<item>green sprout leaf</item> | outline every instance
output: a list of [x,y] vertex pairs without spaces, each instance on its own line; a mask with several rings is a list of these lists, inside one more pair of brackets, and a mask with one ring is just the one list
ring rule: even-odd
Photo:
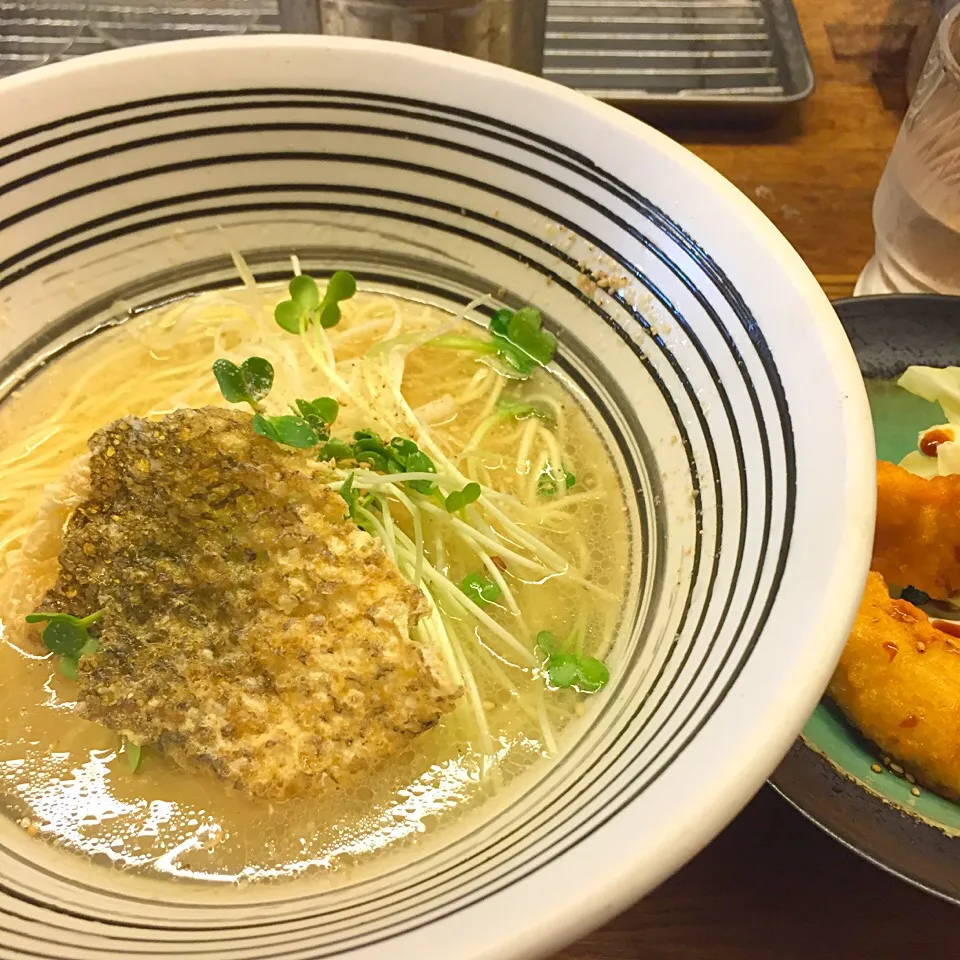
[[93,652],[96,648],[96,640],[89,635],[88,627],[103,617],[102,609],[84,618],[63,613],[38,611],[25,616],[26,623],[48,622],[42,634],[42,640],[45,646],[54,653],[63,656],[78,657],[83,654]]
[[[362,429],[354,434],[354,460],[367,463],[377,472],[390,473],[436,473],[436,468],[432,460],[422,452],[414,441],[400,437],[393,437],[387,445],[374,431]],[[408,486],[420,493],[430,495],[434,489],[433,482],[426,480],[412,480],[407,482]]]
[[[322,445],[318,456],[319,460],[353,461],[366,466],[373,471],[384,474],[419,473],[436,473],[436,468],[432,460],[422,452],[414,441],[400,437],[394,437],[387,443],[375,431],[364,429],[355,432],[352,444],[337,438],[332,438]],[[406,485],[425,495],[432,495],[436,484],[427,480],[409,480]]]
[[458,334],[443,334],[428,341],[428,345],[473,352],[483,355],[497,355],[500,359],[500,373],[522,379],[529,376],[537,366],[546,366],[554,357],[557,345],[556,337],[542,327],[542,316],[538,310],[529,306],[515,312],[505,308],[496,311],[491,319],[488,330],[489,340]]
[[305,321],[310,314],[301,308],[295,300],[285,300],[277,304],[274,314],[275,320],[280,327],[289,333],[296,334],[300,333],[301,318]]
[[353,297],[356,292],[356,281],[351,273],[344,271],[337,271],[330,278],[323,300],[320,304],[318,311],[319,321],[322,327],[329,328],[337,325],[341,318],[340,303]]
[[328,283],[325,299],[340,301],[346,300],[352,298],[356,293],[357,288],[354,276],[350,273],[346,271],[337,271],[331,277]]
[[559,489],[557,482],[553,477],[549,469],[544,469],[539,475],[537,483],[537,492],[539,496],[546,497],[552,497],[556,495]]
[[577,685],[582,692],[596,692],[608,683],[610,676],[607,666],[600,660],[596,658],[580,658],[579,667],[579,673]]
[[339,414],[339,405],[338,401],[330,397],[321,397],[316,399],[312,402],[312,406],[317,415],[328,425],[332,425],[336,420]]
[[365,464],[373,471],[381,473],[386,473],[388,469],[388,461],[383,455],[376,451],[372,450],[360,450],[355,453],[354,458],[358,463]]
[[79,660],[79,656],[61,655],[59,662],[59,670],[62,675],[75,682],[78,680]]
[[355,521],[358,507],[358,500],[357,493],[353,488],[354,474],[351,472],[341,486],[339,493],[347,505],[349,517]]
[[420,453],[418,445],[414,441],[400,437],[393,437],[390,442],[390,448],[395,458],[402,464],[406,464],[409,458],[415,456]]
[[295,276],[288,285],[290,299],[282,301],[276,306],[274,316],[279,326],[286,331],[297,335],[316,321],[324,328],[330,328],[337,325],[341,318],[340,303],[353,297],[356,292],[356,280],[348,271],[337,271],[330,277],[322,300],[316,281],[305,275]]
[[321,301],[318,285],[314,279],[306,275],[300,275],[293,278],[288,285],[291,301],[304,311],[310,311],[316,309]]
[[540,312],[532,307],[525,307],[513,314],[507,325],[506,334],[507,340],[541,366],[546,366],[554,357],[557,344],[555,336],[548,331],[542,329],[542,318]]
[[307,449],[316,445],[321,439],[311,425],[302,416],[288,415],[266,417],[258,413],[253,417],[253,429],[258,434],[279,443],[301,449]]
[[259,401],[268,395],[272,387],[274,379],[274,371],[272,366],[266,359],[254,356],[244,361],[239,368],[247,390],[248,396],[254,401]]
[[332,460],[337,461],[352,460],[354,453],[353,448],[347,443],[339,439],[333,438],[324,443],[319,452],[317,459],[323,461],[327,461]]
[[273,367],[266,359],[259,357],[250,357],[239,366],[228,360],[222,358],[215,361],[213,365],[213,371],[223,396],[230,403],[246,402],[256,410],[256,403],[268,395],[273,385],[274,375]]
[[280,302],[275,309],[275,320],[281,328],[290,333],[297,334],[311,322],[313,314],[320,302],[319,290],[315,281],[310,276],[300,275],[293,278],[288,285],[290,299]]
[[[419,449],[416,453],[409,455],[403,463],[406,472],[415,473],[437,473],[436,468],[433,461]],[[411,488],[422,494],[428,496],[434,491],[434,482],[427,480],[411,480],[408,484]]]
[[360,463],[367,464],[372,471],[385,473],[392,458],[386,443],[374,432],[369,430],[361,430],[354,433],[353,459]]
[[253,419],[253,430],[259,435],[279,443],[279,434],[275,431],[269,418],[256,414]]
[[53,620],[43,631],[42,638],[46,647],[54,653],[64,656],[77,656],[85,645],[88,636],[84,628],[65,620]]
[[79,662],[81,657],[96,652],[99,646],[99,640],[89,634],[88,628],[102,618],[104,612],[100,610],[84,618],[80,618],[69,614],[50,612],[37,612],[27,615],[25,619],[27,623],[48,622],[42,634],[42,641],[47,648],[60,657],[59,666],[61,674],[74,681],[78,679]]
[[559,639],[551,631],[543,630],[537,634],[536,641],[537,648],[546,659],[544,669],[549,685],[555,689],[566,689],[573,688],[582,693],[596,693],[608,683],[610,676],[607,666],[599,659],[592,657],[583,657],[577,654],[563,651]]
[[360,430],[355,432],[354,437],[354,448],[358,451],[370,451],[377,452],[385,458],[390,455],[386,443],[374,432],[370,430]]
[[538,310],[532,307],[527,307],[515,312],[505,309],[496,312],[490,322],[489,331],[501,357],[521,377],[527,377],[537,365],[544,366],[552,360],[557,346],[556,338],[548,331],[542,329],[542,318]]
[[[415,442],[406,438],[394,437],[390,442],[390,452],[393,458],[400,466],[401,472],[416,473],[437,473],[436,468],[431,458],[420,450]],[[411,488],[427,497],[433,493],[435,486],[433,482],[428,480],[417,480],[407,482]]]
[[131,773],[136,773],[140,765],[142,757],[142,747],[123,737],[121,752],[124,756],[128,767]]
[[308,422],[320,440],[326,440],[329,436],[329,427],[337,418],[339,411],[339,404],[335,399],[328,397],[321,397],[311,401],[296,399],[296,408],[302,418]]
[[580,664],[579,659],[575,654],[557,653],[549,657],[546,667],[547,676],[551,685],[559,690],[574,687],[580,675],[579,668]]
[[[559,484],[551,468],[547,467],[541,473],[538,478],[537,485],[537,491],[540,496],[547,497],[555,496],[559,490]],[[576,483],[576,479],[575,475],[563,468],[563,481],[566,489],[571,489]]]
[[482,607],[496,602],[501,597],[501,589],[495,582],[478,571],[465,577],[460,583],[461,591],[476,604]]
[[489,330],[492,336],[504,339],[506,338],[510,319],[514,316],[514,312],[505,308],[503,308],[496,311],[492,317],[489,324]]
[[223,396],[230,403],[247,402],[248,395],[241,371],[237,365],[226,359],[218,359],[214,363],[212,368]]
[[544,630],[537,633],[536,644],[540,651],[548,657],[560,651],[560,640],[550,631]]
[[445,503],[446,510],[450,513],[454,513],[465,508],[469,504],[478,500],[481,494],[481,490],[480,485],[474,482],[470,482],[464,486],[463,490],[451,492],[446,498]]

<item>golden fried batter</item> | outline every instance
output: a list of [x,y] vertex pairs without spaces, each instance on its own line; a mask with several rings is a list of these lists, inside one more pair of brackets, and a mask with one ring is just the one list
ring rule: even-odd
[[872,568],[880,573],[889,582],[901,587],[912,586],[935,598],[944,599],[960,591],[960,475],[928,479],[916,476],[897,466],[882,461],[877,464],[878,492],[876,529]]
[[921,782],[947,796],[960,799],[960,640],[934,627],[924,612],[903,600],[892,600],[881,575],[870,573],[860,611],[828,691],[852,723],[883,750],[903,763]]
[[426,608],[423,594],[405,581],[377,541],[345,519],[344,501],[325,486],[302,454],[256,435],[247,414],[213,408],[179,411],[156,421],[125,418],[99,431],[90,439],[90,491],[69,521],[61,553],[59,579],[40,607],[84,616],[102,608],[98,652],[81,658],[78,701],[84,715],[142,744],[154,744],[182,766],[209,771],[258,797],[281,798],[304,794],[376,762],[437,722],[463,692],[448,679],[432,651],[411,639],[409,629]]

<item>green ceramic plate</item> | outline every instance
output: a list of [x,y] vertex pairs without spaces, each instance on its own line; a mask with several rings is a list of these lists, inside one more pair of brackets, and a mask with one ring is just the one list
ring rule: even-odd
[[[771,779],[773,786],[807,816],[847,846],[891,872],[942,897],[960,903],[960,806],[923,789],[914,797],[911,784],[885,769],[879,774],[871,768],[881,759],[878,749],[858,734],[828,700],[823,701],[809,720],[800,739]],[[896,462],[916,446],[917,431],[944,420],[940,408],[900,390],[894,381],[911,363],[938,366],[960,365],[960,298],[928,296],[859,297],[834,304],[854,347],[864,376],[873,413],[878,458]]]

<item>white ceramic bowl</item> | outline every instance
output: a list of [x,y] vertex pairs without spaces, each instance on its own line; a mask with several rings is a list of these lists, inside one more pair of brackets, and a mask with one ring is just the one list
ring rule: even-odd
[[[352,269],[363,282],[454,307],[491,290],[507,305],[534,302],[561,339],[558,366],[593,408],[629,491],[637,567],[612,681],[562,760],[542,763],[487,817],[423,849],[421,858],[375,879],[327,890],[323,878],[225,890],[131,876],[87,864],[0,822],[0,955],[57,958],[390,958],[490,960],[540,956],[598,924],[666,877],[718,832],[761,785],[814,707],[843,643],[867,566],[873,519],[873,442],[862,382],[836,317],[811,275],[782,237],[739,192],[688,152],[639,122],[565,89],[485,64],[418,48],[317,38],[263,37],[147,46],[42,69],[0,82],[0,375],[9,389],[44,357],[117,312],[117,299],[133,306],[236,279],[226,250],[238,247],[262,278],[287,275],[294,250],[309,270]],[[610,291],[593,291],[582,275],[584,265],[616,278]]]

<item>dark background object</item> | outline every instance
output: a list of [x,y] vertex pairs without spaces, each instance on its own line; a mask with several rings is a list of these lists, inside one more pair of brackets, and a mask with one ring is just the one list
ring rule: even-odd
[[[766,116],[811,94],[814,75],[791,0],[569,0],[548,0],[544,76],[632,110],[664,105],[690,113],[692,108],[716,113],[719,108]],[[284,6],[282,23],[278,0],[131,0],[122,3],[75,0],[6,0],[0,4],[0,76],[44,63],[145,42],[191,37],[276,32],[282,29],[317,33],[320,25],[315,0],[290,0]]]

